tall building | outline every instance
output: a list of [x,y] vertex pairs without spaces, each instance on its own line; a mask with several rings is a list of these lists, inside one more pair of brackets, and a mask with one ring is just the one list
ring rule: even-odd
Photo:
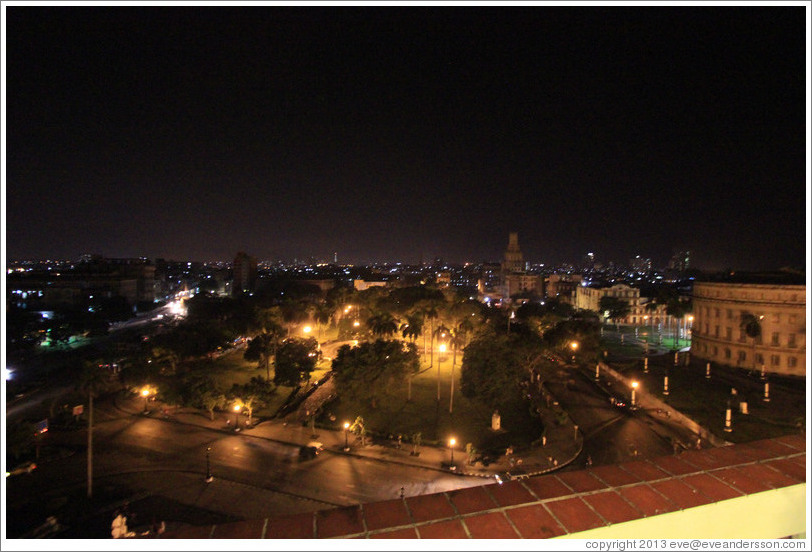
[[509,243],[504,255],[504,260],[502,263],[502,268],[505,273],[518,272],[523,272],[525,268],[523,259],[523,255],[519,247],[518,238],[518,233],[512,231],[509,235]]
[[256,283],[257,273],[257,260],[243,252],[238,252],[235,258],[233,268],[233,284],[232,291],[233,295],[239,295],[245,293],[250,293],[254,291]]
[[543,292],[542,281],[542,277],[538,275],[526,273],[524,260],[518,241],[518,233],[512,231],[509,235],[509,243],[504,255],[504,259],[501,265],[501,278],[502,297],[507,299],[518,294],[529,294],[541,297]]

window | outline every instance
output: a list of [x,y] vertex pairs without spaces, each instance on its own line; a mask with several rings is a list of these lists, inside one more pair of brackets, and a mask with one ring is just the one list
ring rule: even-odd
[[788,337],[788,347],[792,348],[796,347],[796,334],[792,333],[790,333]]
[[717,325],[715,327],[715,336],[717,339],[720,335],[720,327],[721,326]]
[[732,328],[730,327],[726,327],[726,338],[728,341],[732,341]]
[[739,342],[743,342],[742,343],[746,342],[746,334],[744,330],[742,329],[740,329],[739,338]]
[[731,351],[729,348],[725,348],[724,351],[724,358],[726,359],[730,359],[731,357]]
[[718,348],[715,346],[713,346],[712,353],[713,351],[713,355],[715,358],[718,354]]
[[796,314],[793,314],[789,315],[789,323],[792,324],[796,324],[797,322],[797,316]]
[[779,338],[779,333],[777,332],[773,332],[772,335],[772,345],[774,346],[778,346],[780,341]]
[[715,318],[719,318],[720,316],[720,309],[718,308],[714,308],[714,316]]
[[780,364],[780,356],[778,355],[771,355],[771,365],[775,367],[779,366]]
[[733,313],[732,309],[727,309],[726,312],[727,319],[730,320],[733,318]]
[[747,355],[745,351],[739,351],[738,356],[738,360],[740,363],[744,363],[746,361]]
[[762,354],[760,353],[756,353],[755,359],[756,357],[756,363],[760,365],[764,364],[764,358]]
[[795,357],[788,357],[787,363],[788,367],[796,367],[797,363],[797,358]]
[[781,319],[781,317],[780,313],[775,313],[772,317],[772,322],[778,324],[776,323],[780,323]]

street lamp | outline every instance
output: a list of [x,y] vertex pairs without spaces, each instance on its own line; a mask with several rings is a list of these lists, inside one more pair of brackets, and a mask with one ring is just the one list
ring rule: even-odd
[[450,469],[453,470],[455,469],[454,462],[454,447],[456,443],[456,439],[452,437],[452,438],[449,439],[449,446],[451,454],[451,464]]
[[631,408],[635,408],[636,404],[635,397],[636,399],[635,393],[636,389],[639,385],[637,381],[633,381],[631,385],[632,386],[631,395]]
[[241,405],[238,403],[234,405],[233,409],[235,413],[235,431],[239,431],[239,414],[241,410]]
[[150,389],[146,387],[141,391],[141,394],[144,398],[144,414],[148,414],[148,398],[150,394]]
[[345,431],[345,443],[344,450],[345,452],[349,451],[348,438],[348,432],[350,427],[350,423],[348,422],[344,422],[343,426]]
[[575,362],[575,354],[577,350],[579,345],[577,341],[572,341],[574,342],[569,343],[573,353],[572,355],[572,359],[573,365]]
[[210,483],[213,479],[213,477],[211,472],[210,461],[210,456],[211,448],[212,447],[208,446],[206,452],[206,477],[205,482]]
[[308,334],[312,331],[312,327],[308,325],[307,325],[303,327],[303,333],[307,335]]

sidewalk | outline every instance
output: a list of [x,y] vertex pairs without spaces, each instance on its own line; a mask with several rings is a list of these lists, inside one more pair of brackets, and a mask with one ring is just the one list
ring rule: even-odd
[[[249,437],[269,440],[297,447],[305,446],[313,440],[323,444],[325,453],[347,455],[372,460],[470,476],[489,478],[499,475],[502,480],[508,472],[513,476],[522,477],[547,473],[563,468],[574,460],[581,452],[583,437],[564,412],[566,421],[560,424],[549,424],[546,435],[546,444],[526,451],[520,451],[510,456],[504,454],[486,466],[479,461],[472,465],[468,464],[465,450],[455,449],[453,468],[451,462],[451,451],[447,447],[419,446],[416,455],[412,455],[413,445],[404,441],[399,449],[394,441],[383,444],[370,444],[371,438],[362,446],[359,437],[339,430],[332,430],[316,427],[314,431],[298,422],[296,415],[286,416],[287,421],[275,419],[260,421],[254,420],[254,426],[246,427],[246,417],[240,416],[240,434]],[[130,398],[116,398],[116,408],[132,415],[146,416],[172,423],[188,424],[228,434],[236,433],[233,426],[234,414],[216,412],[213,422],[206,412],[191,408],[167,408],[169,414],[164,414],[164,405],[152,404],[148,414],[144,414],[144,402],[138,397],[134,396]],[[555,399],[551,396],[551,409],[556,412],[562,412]],[[350,447],[345,451],[345,443]]]

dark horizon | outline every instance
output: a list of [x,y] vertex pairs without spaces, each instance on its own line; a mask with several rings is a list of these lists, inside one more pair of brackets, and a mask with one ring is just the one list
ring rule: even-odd
[[232,260],[238,250],[262,260],[308,258],[351,264],[430,261],[438,256],[451,263],[499,261],[514,230],[528,262],[576,262],[591,250],[599,261],[624,263],[638,254],[663,267],[675,250],[691,250],[692,265],[705,270],[805,267],[809,195],[806,167],[806,9],[802,7],[327,7],[4,7],[7,27],[6,259],[76,259],[83,254],[204,261]]

